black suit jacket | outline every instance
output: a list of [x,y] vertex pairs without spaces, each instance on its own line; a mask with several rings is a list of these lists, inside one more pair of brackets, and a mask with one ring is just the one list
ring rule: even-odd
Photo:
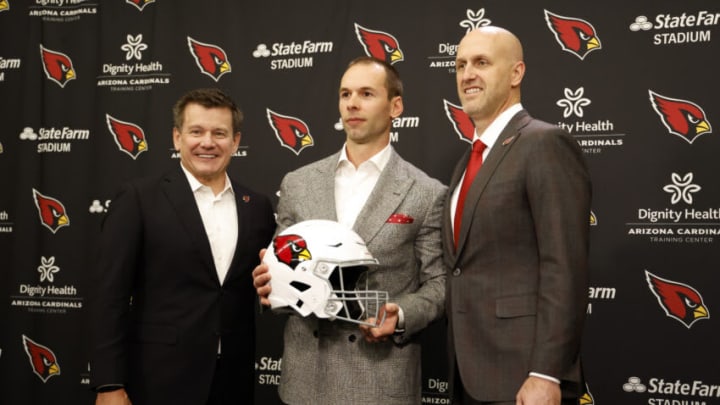
[[450,198],[462,175],[468,160],[469,152],[458,163],[450,184],[443,220],[444,259],[451,271],[447,279],[447,311],[449,322],[449,345],[452,370],[457,366],[465,389],[476,399],[484,401],[512,401],[530,371],[552,376],[561,380],[564,394],[571,398],[584,388],[579,361],[580,345],[587,305],[589,225],[591,196],[591,184],[585,159],[575,140],[556,126],[531,118],[526,111],[520,111],[512,118],[495,143],[467,194],[457,250],[453,249],[453,236],[450,214]]
[[267,198],[232,181],[238,212],[238,240],[233,260],[223,285],[218,279],[208,239],[190,186],[183,171],[178,168],[162,176],[139,180],[125,185],[112,202],[99,239],[99,257],[93,271],[93,298],[91,302],[93,344],[91,366],[92,385],[124,384],[133,404],[204,404],[208,396],[217,357],[218,339],[222,341],[223,360],[234,364],[237,395],[244,400],[252,399],[254,383],[255,295],[250,271],[259,263],[258,251],[267,246],[275,230],[272,206]]

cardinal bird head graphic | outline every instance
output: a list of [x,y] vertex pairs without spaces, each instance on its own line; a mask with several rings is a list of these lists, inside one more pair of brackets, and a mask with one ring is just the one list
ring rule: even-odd
[[403,60],[403,54],[395,37],[388,33],[367,29],[355,23],[355,29],[357,37],[364,49],[367,55],[387,62],[393,64]]
[[195,60],[197,65],[200,69],[201,73],[208,75],[217,82],[222,75],[231,71],[231,67],[226,54],[224,50],[217,46],[200,42],[195,40],[187,36],[189,49]]
[[127,3],[134,5],[138,10],[142,11],[145,6],[150,3],[152,3],[156,0],[126,0],[126,4]]
[[561,45],[562,49],[576,55],[582,60],[590,51],[601,49],[601,44],[594,27],[590,23],[585,20],[557,15],[545,10],[545,18],[548,26],[555,36],[557,42]]
[[703,301],[702,296],[693,288],[685,284],[664,279],[654,275],[646,270],[645,273],[648,284],[651,291],[657,298],[660,305],[669,317],[676,319],[682,323],[689,329],[693,323],[701,319],[709,318],[709,312]]
[[475,129],[474,124],[468,115],[463,110],[460,106],[453,104],[446,100],[443,100],[446,114],[448,118],[452,123],[456,133],[461,140],[471,144],[474,137]]
[[52,350],[35,342],[23,334],[23,343],[25,351],[28,356],[34,373],[45,383],[49,378],[60,374],[60,368],[56,357]]
[[63,53],[50,50],[40,45],[40,51],[43,68],[48,79],[57,83],[60,87],[64,87],[67,82],[76,78],[76,74],[71,59]]
[[671,98],[662,96],[649,90],[650,101],[654,109],[660,117],[661,120],[670,133],[678,136],[691,144],[698,137],[703,134],[712,132],[711,126],[706,117],[704,110],[694,103],[689,101]]
[[267,108],[267,114],[268,120],[282,146],[292,150],[297,156],[304,148],[314,145],[314,140],[306,124],[300,119],[293,117],[279,114]]
[[33,188],[33,195],[36,207],[37,207],[41,223],[55,234],[59,228],[70,225],[70,221],[65,209],[65,208],[61,202],[53,198],[45,196]]
[[139,154],[148,150],[147,142],[143,130],[137,125],[119,120],[106,113],[106,120],[108,128],[120,150],[130,156],[135,160]]
[[313,257],[307,248],[307,243],[301,236],[293,234],[289,235],[280,235],[273,240],[273,248],[278,261],[284,263],[293,269],[295,269],[298,264]]

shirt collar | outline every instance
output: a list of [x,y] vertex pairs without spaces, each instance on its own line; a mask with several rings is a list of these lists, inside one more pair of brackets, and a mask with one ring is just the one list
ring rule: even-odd
[[[210,187],[204,185],[199,181],[197,179],[193,174],[186,169],[181,162],[181,167],[186,176],[189,183],[193,192],[194,193],[204,187],[208,189]],[[229,177],[225,172],[225,186],[221,192],[217,195],[221,195],[228,191],[228,188],[232,194],[234,193]]]
[[[390,158],[392,148],[389,142],[382,150],[374,155],[364,163],[368,162],[372,164],[381,172],[387,164]],[[348,158],[346,150],[346,143],[342,148],[339,159],[337,167],[347,164],[352,165]]]
[[492,147],[503,130],[507,125],[514,115],[523,109],[522,105],[520,103],[516,103],[501,113],[485,130],[482,134],[478,134],[476,130],[473,141],[480,139],[486,145],[488,150]]

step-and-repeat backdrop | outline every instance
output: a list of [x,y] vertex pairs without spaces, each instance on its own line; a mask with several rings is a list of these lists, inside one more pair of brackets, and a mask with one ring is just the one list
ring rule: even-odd
[[[446,184],[457,157],[468,147],[472,129],[464,125],[455,88],[454,59],[458,40],[471,28],[491,24],[510,28],[524,43],[527,68],[522,101],[531,114],[568,130],[584,150],[593,175],[592,233],[590,301],[584,346],[588,404],[710,405],[720,403],[720,346],[718,340],[720,301],[720,137],[720,85],[720,4],[715,0],[673,1],[419,1],[413,2],[312,0],[306,1],[0,0],[0,375],[0,404],[90,404],[86,298],[93,287],[87,280],[99,223],[121,181],[180,164],[171,142],[171,105],[189,88],[218,86],[236,97],[246,116],[241,147],[229,167],[233,177],[277,200],[276,193],[283,173],[337,151],[344,141],[337,105],[337,84],[348,61],[364,53],[385,59],[393,49],[403,56],[393,62],[406,83],[405,113],[392,124],[392,143],[401,155]],[[264,312],[258,328],[257,403],[274,404],[282,366],[281,317]],[[444,327],[441,321],[418,337],[424,342],[423,404],[448,404]],[[313,143],[299,146],[287,132],[309,133]],[[147,147],[136,148],[141,137]]]

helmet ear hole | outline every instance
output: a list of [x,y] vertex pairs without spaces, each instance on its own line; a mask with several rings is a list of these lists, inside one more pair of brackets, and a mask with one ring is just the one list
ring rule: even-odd
[[312,287],[308,284],[295,280],[290,282],[290,286],[291,286],[301,292],[303,292],[311,288]]

